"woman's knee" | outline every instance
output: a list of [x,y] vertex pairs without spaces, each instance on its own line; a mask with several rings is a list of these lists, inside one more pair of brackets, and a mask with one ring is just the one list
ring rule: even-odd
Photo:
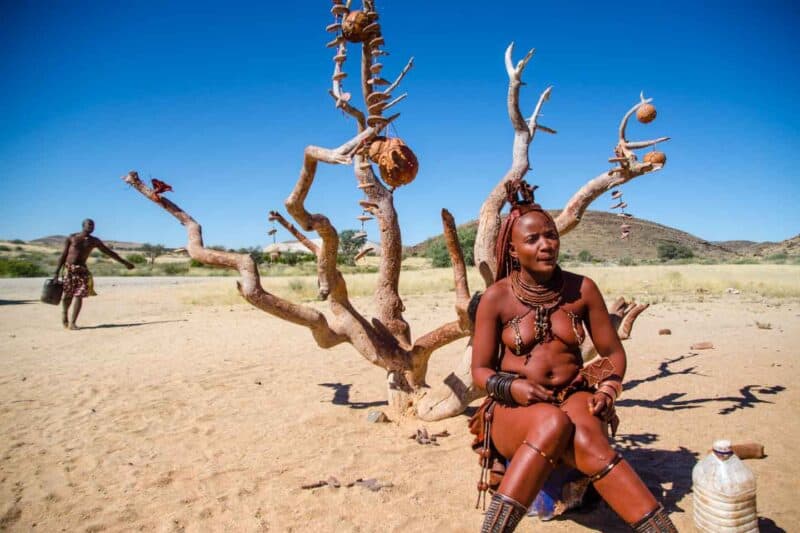
[[557,441],[560,443],[566,443],[574,430],[574,426],[571,420],[564,412],[554,406],[542,416],[537,417],[536,423],[529,428],[525,439],[533,443],[542,442],[540,443]]
[[575,432],[573,442],[575,464],[581,472],[588,475],[592,475],[606,467],[616,456],[617,452],[612,448],[606,436],[600,428],[594,426],[588,427],[579,425],[575,427]]

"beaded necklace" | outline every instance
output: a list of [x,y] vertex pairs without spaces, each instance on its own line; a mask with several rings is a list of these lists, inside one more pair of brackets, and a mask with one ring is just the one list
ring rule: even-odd
[[[534,339],[537,343],[550,342],[553,338],[550,315],[563,301],[563,295],[564,279],[560,267],[556,266],[551,279],[544,284],[528,284],[522,278],[519,270],[512,271],[510,278],[512,292],[516,298],[534,311],[536,330]],[[518,324],[512,324],[518,337],[520,336]],[[518,345],[522,344],[519,338]],[[519,319],[515,317],[512,322]]]

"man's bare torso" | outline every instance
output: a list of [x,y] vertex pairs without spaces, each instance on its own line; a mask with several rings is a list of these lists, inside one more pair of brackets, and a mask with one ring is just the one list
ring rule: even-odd
[[69,250],[66,259],[66,264],[71,265],[77,265],[86,266],[86,262],[92,252],[99,244],[99,240],[91,235],[85,235],[81,233],[76,233],[68,236],[69,244]]

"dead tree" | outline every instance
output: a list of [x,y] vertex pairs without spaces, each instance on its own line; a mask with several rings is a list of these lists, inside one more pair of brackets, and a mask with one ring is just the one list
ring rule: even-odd
[[[380,57],[386,54],[374,0],[363,0],[363,10],[353,11],[340,0],[333,0],[334,21],[327,29],[336,35],[327,46],[335,49],[331,94],[336,107],[348,114],[356,123],[357,135],[337,148],[306,147],[298,181],[285,202],[286,209],[303,231],[316,231],[323,243],[317,247],[278,212],[270,212],[270,219],[279,222],[316,256],[319,297],[329,303],[330,315],[271,294],[262,287],[257,266],[249,255],[207,249],[203,243],[201,226],[180,207],[143,183],[134,170],[122,179],[178,219],[187,228],[189,256],[205,264],[236,269],[242,277],[236,286],[246,301],[269,314],[308,328],[321,349],[348,342],[368,361],[386,371],[389,403],[396,413],[412,413],[429,421],[459,414],[471,400],[479,396],[469,375],[469,347],[459,368],[432,390],[425,382],[430,355],[443,346],[470,335],[472,326],[467,312],[470,296],[463,256],[452,215],[442,210],[444,235],[453,265],[455,289],[455,319],[412,340],[411,330],[403,315],[405,309],[398,290],[402,252],[401,232],[393,202],[394,187],[412,180],[416,161],[409,149],[396,139],[387,139],[379,135],[398,115],[384,117],[384,113],[407,95],[391,96],[413,64],[412,58],[392,83],[381,77]],[[337,267],[338,233],[325,215],[308,211],[304,205],[319,163],[353,166],[357,187],[367,196],[359,205],[377,219],[380,233],[380,263],[374,295],[376,316],[367,319],[349,301],[346,283]],[[518,106],[521,75],[533,51],[514,67],[511,58],[513,44],[505,53],[509,78],[508,109],[515,131],[512,168],[494,188],[482,206],[474,259],[488,287],[493,278],[493,244],[499,229],[505,181],[523,176],[529,168],[528,148],[537,130],[556,133],[538,123],[539,114],[552,89],[544,90],[531,118],[526,123]],[[556,220],[563,235],[575,226],[588,205],[602,193],[641,174],[660,169],[662,165],[638,162],[632,150],[667,139],[632,144],[625,139],[625,125],[644,100],[623,117],[615,161],[620,165],[590,181],[576,193]],[[360,45],[361,92],[367,113],[358,108],[343,87],[348,42]],[[621,302],[613,310],[628,332],[641,308]],[[378,179],[371,161],[377,162],[385,184]]]

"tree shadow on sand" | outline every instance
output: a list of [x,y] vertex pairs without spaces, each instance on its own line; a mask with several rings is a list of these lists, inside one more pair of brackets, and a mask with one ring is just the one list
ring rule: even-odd
[[[744,386],[739,389],[739,395],[684,399],[685,393],[676,392],[667,394],[653,400],[622,399],[615,404],[620,407],[628,407],[635,406],[655,409],[665,411],[674,411],[697,408],[704,404],[714,402],[731,404],[720,408],[718,414],[725,415],[747,408],[753,408],[757,404],[764,403],[769,404],[774,403],[755,395],[775,395],[787,389],[783,385],[767,386],[753,384]],[[689,354],[666,360],[660,364],[656,373],[643,379],[631,380],[624,383],[624,390],[627,392],[643,384],[676,375],[693,375],[706,376],[696,371],[696,365],[680,370],[674,370],[671,365],[696,357],[697,354]]]
[[147,322],[124,323],[116,324],[101,324],[93,326],[80,326],[78,330],[106,329],[115,328],[137,327],[139,326],[161,324],[165,323],[184,322],[189,321],[186,319],[178,319],[174,320],[151,321]]
[[334,390],[334,396],[331,402],[335,405],[342,405],[350,407],[352,409],[364,409],[372,407],[384,406],[388,405],[388,401],[360,402],[351,402],[349,399],[350,389],[353,384],[331,383],[320,383],[319,386],[331,388]]
[[[616,446],[639,475],[649,489],[670,514],[687,512],[677,503],[692,490],[691,472],[698,459],[698,455],[683,447],[673,450],[659,449],[646,446],[658,441],[658,435],[651,433],[641,434],[620,434],[614,439]],[[595,493],[587,496],[588,503],[579,510],[569,512],[557,519],[572,521],[592,530],[606,532],[629,532],[630,528]]]

